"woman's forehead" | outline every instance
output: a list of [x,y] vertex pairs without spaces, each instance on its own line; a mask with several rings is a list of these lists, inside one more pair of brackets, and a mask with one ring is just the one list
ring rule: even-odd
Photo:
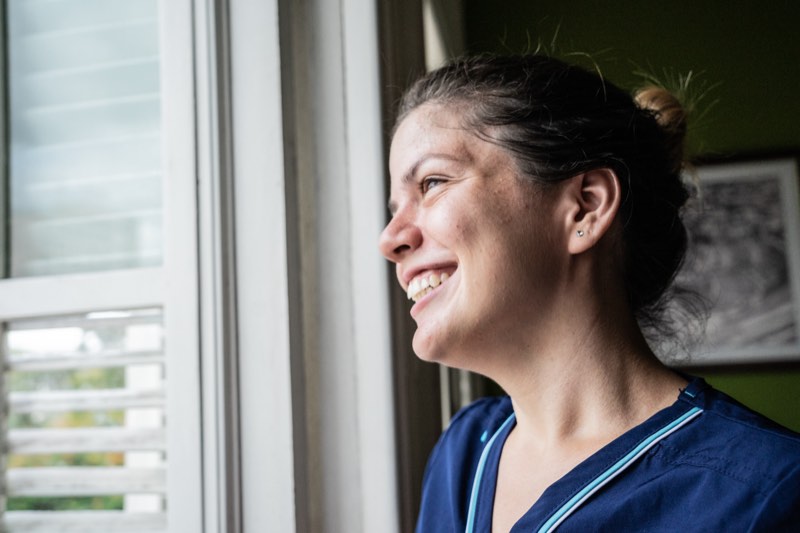
[[408,114],[399,125],[392,141],[390,155],[390,169],[393,175],[396,173],[407,174],[416,161],[427,154],[443,154],[462,160],[474,158],[474,153],[480,150],[481,140],[463,127],[459,115],[451,109],[440,105],[425,104]]
[[395,131],[393,142],[403,137],[404,134],[418,135],[420,133],[443,133],[447,131],[461,132],[463,128],[461,117],[452,107],[441,104],[426,103],[408,113],[401,121]]

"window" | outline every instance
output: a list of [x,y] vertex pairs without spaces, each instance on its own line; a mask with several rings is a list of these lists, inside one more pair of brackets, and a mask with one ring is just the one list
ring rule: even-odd
[[[200,532],[201,508],[197,308],[183,308],[169,302],[196,300],[196,286],[169,282],[180,269],[182,278],[196,279],[196,255],[190,250],[168,260],[164,242],[195,239],[194,212],[186,206],[196,179],[192,171],[193,116],[174,126],[166,120],[192,101],[192,74],[165,72],[165,64],[191,59],[191,15],[189,2],[148,0],[6,0],[4,16],[6,131],[3,148],[8,165],[3,179],[6,198],[2,222],[3,279],[0,283],[0,359],[3,363],[0,400],[4,406],[0,436],[2,447],[0,528],[9,531],[167,531],[173,522]],[[166,32],[165,19],[180,21]]]
[[48,513],[44,515],[24,511],[66,511],[85,510],[126,511],[127,520],[152,530],[165,529],[165,454],[163,364],[164,360],[162,319],[158,308],[132,311],[95,312],[67,317],[12,321],[7,324],[4,342],[6,358],[5,388],[8,400],[6,493],[7,523],[11,530],[27,531],[48,518],[63,526],[66,520],[85,527],[102,525],[114,513]]
[[161,265],[161,185],[162,181],[160,109],[158,6],[156,0],[140,1],[98,0],[10,0],[7,4],[8,93],[10,214],[10,277],[117,269]]
[[5,364],[0,396],[10,416],[0,416],[0,439],[10,447],[0,463],[0,519],[6,531],[129,531],[210,533],[279,530],[397,531],[395,469],[385,265],[374,250],[385,198],[378,177],[382,172],[376,4],[341,2],[150,0],[7,0],[5,12],[4,125],[0,132],[8,173],[2,177],[0,231],[3,270],[0,282],[0,358]]

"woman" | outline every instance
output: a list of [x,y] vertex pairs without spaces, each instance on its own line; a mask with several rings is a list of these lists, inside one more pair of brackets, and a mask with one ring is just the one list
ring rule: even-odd
[[770,531],[800,529],[800,438],[751,412],[705,384],[667,369],[654,355],[640,328],[659,330],[658,316],[686,249],[686,233],[678,213],[689,196],[680,178],[685,117],[679,102],[663,89],[650,88],[633,97],[594,74],[543,56],[466,58],[429,74],[411,88],[402,101],[390,153],[392,219],[381,236],[381,252],[396,265],[398,280],[414,303],[410,312],[417,325],[412,347],[421,359],[481,373],[495,380],[510,396],[479,400],[456,415],[429,458],[417,531],[423,532],[590,531]]

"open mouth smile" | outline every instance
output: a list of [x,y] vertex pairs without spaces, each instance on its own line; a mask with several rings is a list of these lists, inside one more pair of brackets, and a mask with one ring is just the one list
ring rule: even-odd
[[445,271],[433,271],[417,276],[410,281],[407,290],[408,299],[417,302],[449,279],[452,273]]

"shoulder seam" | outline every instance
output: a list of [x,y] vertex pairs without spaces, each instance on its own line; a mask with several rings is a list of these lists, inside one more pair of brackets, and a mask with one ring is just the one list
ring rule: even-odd
[[[661,442],[658,447],[665,451],[669,451],[669,455],[660,455],[660,460],[676,466],[684,466],[708,470],[743,484],[751,488],[756,492],[763,495],[769,494],[777,482],[785,476],[771,476],[761,470],[757,470],[745,465],[739,464],[738,468],[750,475],[740,475],[726,468],[732,464],[718,456],[714,456],[698,453],[687,453],[666,442]],[[754,483],[756,479],[760,481],[759,486]]]
[[[796,434],[788,434],[775,430],[778,428],[770,428],[760,427],[749,422],[732,417],[713,409],[708,409],[704,411],[708,414],[711,414],[730,422],[757,432],[769,435],[788,441],[800,446],[800,435]],[[775,424],[776,423],[765,417],[765,419]],[[759,417],[764,415],[756,413]],[[787,427],[786,430],[791,431]]]

